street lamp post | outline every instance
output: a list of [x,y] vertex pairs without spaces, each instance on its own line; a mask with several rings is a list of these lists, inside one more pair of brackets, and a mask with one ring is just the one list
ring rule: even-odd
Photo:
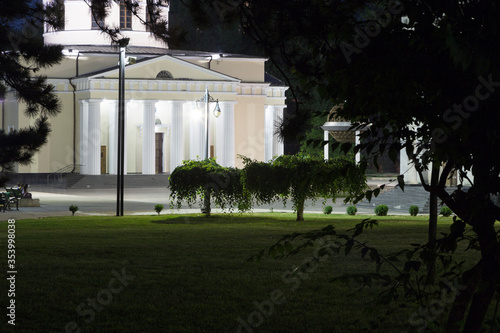
[[119,72],[118,117],[118,137],[117,176],[117,207],[116,216],[123,216],[124,208],[124,169],[125,123],[125,64],[126,60],[125,58],[126,48],[129,42],[129,38],[124,38],[119,41],[120,52],[119,65]]
[[205,104],[205,159],[206,159],[210,158],[210,154],[209,133],[209,124],[210,126],[209,119],[209,106],[211,102],[216,104],[216,106],[213,112],[214,116],[217,118],[220,116],[221,112],[219,104],[219,101],[213,98],[209,93],[208,88],[206,88],[205,93],[205,95],[199,100],[196,101],[199,102],[204,102]]
[[[214,116],[217,118],[220,116],[221,112],[219,104],[219,101],[214,99],[209,93],[208,88],[205,89],[205,95],[200,99],[195,102],[205,102],[205,159],[210,159],[209,128],[210,123],[209,120],[210,116],[209,112],[209,108],[210,102],[215,102],[216,106],[213,112]],[[204,199],[204,204],[202,208],[201,207],[201,212],[209,216],[211,211],[210,204],[210,188],[205,188]]]

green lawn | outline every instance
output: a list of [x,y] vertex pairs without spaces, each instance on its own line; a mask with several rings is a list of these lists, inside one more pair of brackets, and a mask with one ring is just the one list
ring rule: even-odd
[[[306,222],[294,222],[294,214],[268,213],[269,214],[215,215],[209,219],[195,215],[185,216],[176,215],[119,217],[71,217],[16,221],[16,327],[6,326],[7,289],[6,279],[2,278],[0,298],[4,321],[1,332],[79,332],[154,332],[364,332],[387,310],[369,303],[378,290],[357,291],[353,288],[328,282],[330,278],[342,273],[373,271],[371,263],[357,255],[332,257],[307,276],[291,278],[283,276],[313,254],[313,248],[291,258],[279,261],[266,257],[259,262],[243,263],[245,259],[270,246],[286,233],[319,229],[331,223],[341,230],[351,228],[363,218],[359,216],[306,215]],[[411,242],[426,242],[426,217],[379,217],[380,226],[362,237],[385,252],[393,252]],[[384,320],[377,332],[401,332],[408,329],[408,319],[414,309],[407,308]],[[6,263],[7,222],[1,222],[1,257]],[[452,218],[440,219],[440,231],[446,231]],[[1,265],[5,275],[6,265]]]

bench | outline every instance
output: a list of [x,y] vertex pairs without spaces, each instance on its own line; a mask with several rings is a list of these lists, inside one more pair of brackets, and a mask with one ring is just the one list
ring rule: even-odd
[[9,202],[8,195],[4,194],[6,193],[1,192],[0,195],[0,211],[1,209],[4,213],[6,210],[7,206],[9,206]]
[[5,188],[6,192],[7,190],[8,195],[7,195],[9,203],[9,208],[10,206],[10,204],[15,203],[16,205],[16,210],[19,210],[19,201],[20,201],[22,197],[21,192],[19,189],[10,188]]

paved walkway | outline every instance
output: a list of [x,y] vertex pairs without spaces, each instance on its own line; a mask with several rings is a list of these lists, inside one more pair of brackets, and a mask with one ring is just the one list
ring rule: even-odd
[[[102,189],[62,189],[38,185],[34,185],[29,189],[34,198],[40,199],[41,207],[20,207],[18,211],[14,209],[0,212],[0,222],[9,219],[26,219],[56,216],[70,216],[69,205],[76,205],[80,208],[76,215],[107,215],[112,216],[116,215],[116,188]],[[196,206],[190,208],[186,205],[182,206],[180,210],[169,210],[169,189],[162,187],[130,188],[124,190],[124,215],[133,215],[154,214],[154,204],[162,204],[166,207],[161,214],[182,213],[197,213],[201,210]],[[254,212],[278,212],[292,212],[292,203],[288,202],[286,206],[278,202],[271,205],[267,205],[254,208]],[[318,200],[314,203],[309,200],[306,204],[306,213],[322,213],[323,207],[323,200]],[[347,206],[343,204],[343,199],[339,198],[335,204],[328,200],[325,205],[331,205],[334,213],[345,214]],[[373,208],[368,206],[364,207],[359,206],[358,214],[373,214]],[[214,213],[221,210],[214,209]],[[404,214],[408,212],[400,212]]]

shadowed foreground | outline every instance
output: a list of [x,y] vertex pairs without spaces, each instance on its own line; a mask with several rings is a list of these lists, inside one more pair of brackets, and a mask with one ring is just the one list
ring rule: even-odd
[[[5,322],[1,332],[79,332],[149,332],[357,332],[372,327],[381,332],[399,332],[412,328],[408,321],[415,309],[406,308],[393,315],[385,315],[387,309],[368,303],[380,289],[358,291],[345,285],[330,283],[330,278],[342,273],[373,271],[371,264],[356,254],[346,257],[342,254],[332,256],[309,273],[291,277],[286,275],[315,253],[313,246],[294,257],[279,261],[266,257],[260,262],[242,263],[249,257],[270,246],[285,234],[316,229],[332,224],[339,230],[351,229],[363,217],[308,215],[305,222],[293,222],[294,214],[270,213],[269,214],[215,215],[209,219],[195,215],[131,216],[122,218],[112,217],[64,217],[16,221],[16,264],[17,272],[15,288],[16,315],[15,328]],[[378,219],[382,224],[362,237],[386,253],[405,247],[407,243],[426,240],[426,224],[425,217],[410,218],[393,216]],[[1,303],[6,310],[8,284],[2,279]],[[1,242],[6,245],[7,223],[2,222]],[[440,219],[440,231],[446,230],[452,219]],[[6,258],[6,246],[2,246],[2,256]],[[385,318],[383,323],[376,319],[380,316]]]

